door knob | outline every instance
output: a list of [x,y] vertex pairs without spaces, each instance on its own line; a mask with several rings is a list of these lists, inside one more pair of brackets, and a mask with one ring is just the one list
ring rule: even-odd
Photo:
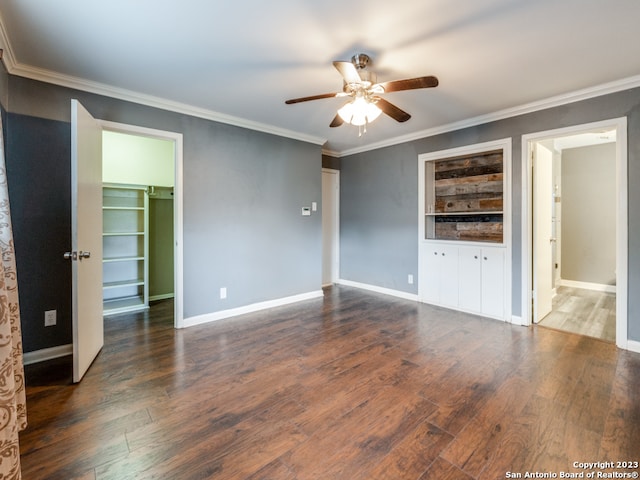
[[69,252],[65,252],[63,256],[64,259],[76,261],[77,260],[81,260],[84,258],[90,258],[91,254],[90,252],[86,251],[81,251],[77,252],[75,251],[71,251]]

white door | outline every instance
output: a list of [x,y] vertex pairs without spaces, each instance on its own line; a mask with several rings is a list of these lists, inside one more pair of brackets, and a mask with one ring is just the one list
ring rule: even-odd
[[535,323],[540,321],[551,312],[552,306],[553,265],[552,254],[553,249],[552,226],[553,189],[552,172],[553,155],[550,149],[539,143],[534,143],[533,180],[533,284],[534,288],[533,317]]
[[102,127],[84,108],[76,99],[71,102],[71,189],[72,211],[72,250],[64,255],[72,260],[72,319],[73,341],[73,382],[80,381],[103,346],[102,264]]
[[338,254],[339,222],[339,172],[330,170],[322,170],[322,243],[323,247],[322,274],[322,286],[334,284],[338,280],[339,260]]

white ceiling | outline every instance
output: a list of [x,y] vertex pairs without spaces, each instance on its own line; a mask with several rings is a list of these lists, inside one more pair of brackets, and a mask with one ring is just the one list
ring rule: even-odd
[[[640,85],[640,2],[636,0],[384,0],[216,0],[111,0],[103,2],[82,0],[0,0],[0,47],[4,49],[4,61],[10,73],[110,95],[322,144],[328,153],[345,154],[363,150],[607,92]],[[389,93],[384,97],[412,115],[410,121],[401,124],[383,115],[359,138],[358,128],[348,125],[333,129],[328,126],[344,99],[333,98],[285,106],[285,99],[337,91],[343,87],[341,78],[330,62],[347,59],[360,52],[373,56],[379,82],[433,74],[441,80],[438,88]]]

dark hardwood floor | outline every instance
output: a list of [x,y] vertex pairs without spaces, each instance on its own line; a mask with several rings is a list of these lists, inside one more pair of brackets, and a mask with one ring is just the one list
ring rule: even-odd
[[256,480],[489,479],[518,478],[507,473],[537,472],[586,472],[572,462],[640,461],[640,355],[615,349],[615,345],[587,337],[541,328],[526,328],[346,287],[327,288],[324,298],[181,330],[172,329],[172,302],[160,302],[149,313],[106,318],[105,346],[80,385],[72,385],[68,359],[27,367],[28,429],[21,434],[23,479],[237,479]]

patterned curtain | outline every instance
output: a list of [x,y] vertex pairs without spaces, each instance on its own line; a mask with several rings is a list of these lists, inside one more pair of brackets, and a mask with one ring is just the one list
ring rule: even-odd
[[0,251],[1,255],[0,270],[0,479],[5,480],[21,479],[19,443],[19,432],[25,428],[27,424],[21,329],[15,256],[9,206],[2,122],[0,117]]

